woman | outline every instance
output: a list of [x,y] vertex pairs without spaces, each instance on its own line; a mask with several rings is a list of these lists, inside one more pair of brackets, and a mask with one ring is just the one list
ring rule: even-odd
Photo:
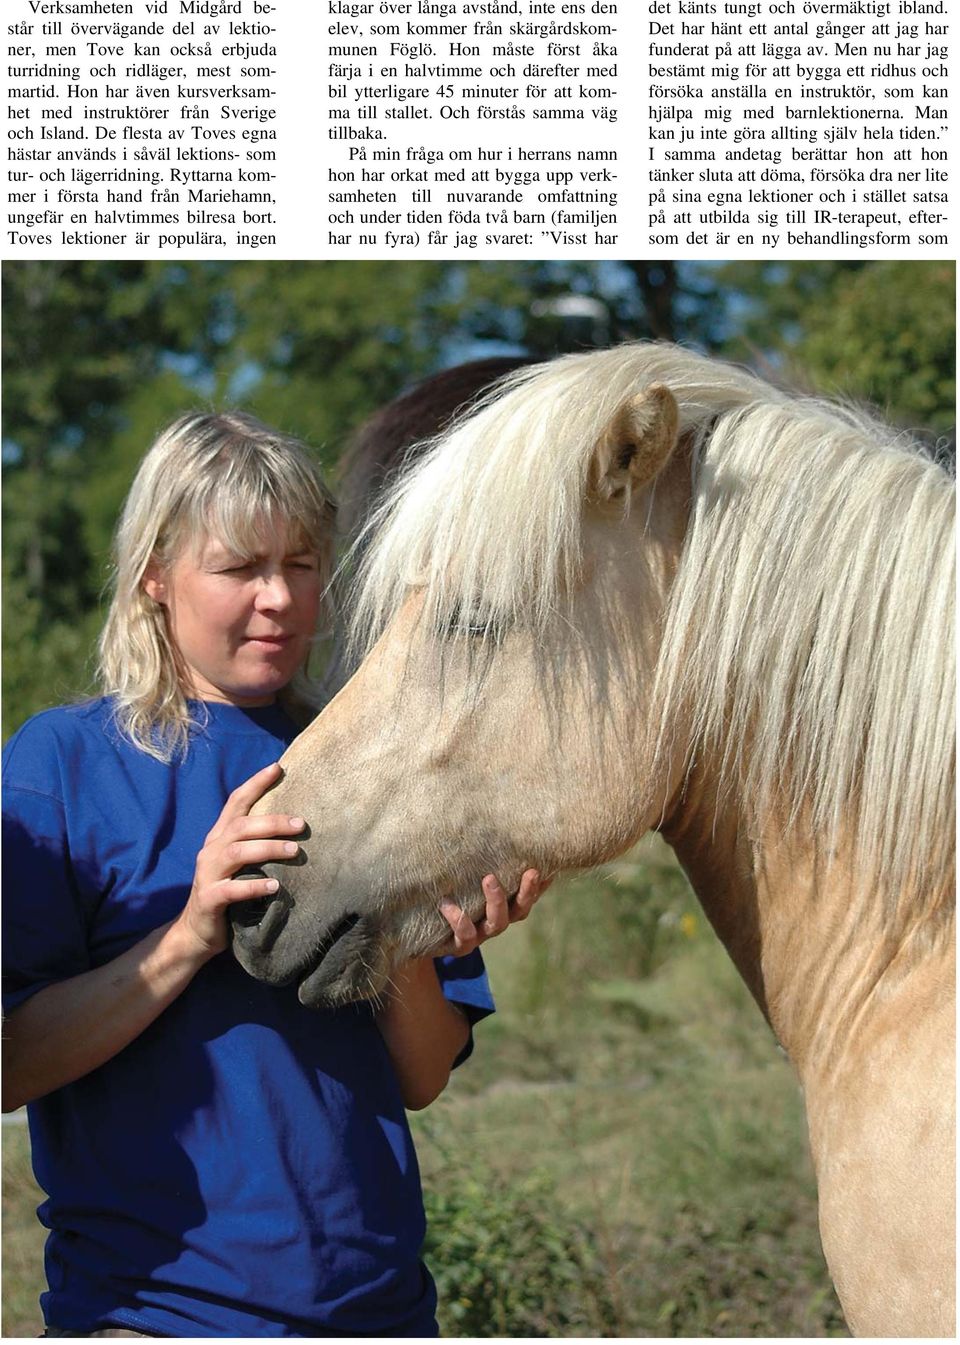
[[273,989],[248,977],[228,953],[228,907],[269,894],[272,882],[235,872],[295,853],[304,818],[248,815],[251,806],[280,776],[277,760],[309,714],[310,685],[304,671],[330,569],[333,508],[303,448],[246,415],[199,415],[182,418],[159,437],[138,471],[117,531],[115,589],[101,641],[101,698],[35,715],[5,750],[5,1107],[29,1103],[34,1165],[46,1198],[48,1292],[42,1298],[49,1335],[130,1334],[197,1336],[435,1335],[435,1290],[418,1256],[425,1226],[418,1173],[404,1108],[426,1106],[470,1049],[471,1024],[493,1008],[476,947],[530,910],[539,890],[529,871],[511,910],[496,878],[485,878],[486,920],[476,929],[461,911],[448,907],[452,956],[408,963],[383,1003],[319,1013],[301,1007],[293,989]]

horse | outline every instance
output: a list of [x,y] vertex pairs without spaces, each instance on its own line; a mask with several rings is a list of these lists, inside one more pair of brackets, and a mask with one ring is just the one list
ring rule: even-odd
[[824,1253],[851,1330],[858,1335],[940,1336],[953,1334],[954,1186],[953,480],[931,451],[854,409],[789,394],[741,369],[669,344],[638,344],[571,356],[511,372],[395,479],[374,514],[362,549],[352,635],[364,656],[356,673],[283,757],[284,778],[257,808],[300,814],[310,821],[296,861],[267,866],[282,888],[266,909],[234,924],[234,955],[257,978],[295,985],[307,1006],[377,996],[398,959],[431,951],[445,933],[437,904],[448,894],[477,916],[480,877],[491,870],[515,885],[526,865],[546,874],[589,867],[617,856],[654,828],[672,845],[710,920],[798,1073],[804,1093]]
[[[403,467],[414,461],[423,444],[444,430],[457,416],[472,407],[480,395],[503,377],[533,362],[528,356],[491,356],[465,362],[440,371],[424,379],[374,413],[353,433],[338,461],[336,477],[338,546],[356,554],[366,536],[364,525],[389,484]],[[331,699],[355,670],[348,639],[348,626],[338,610],[345,605],[338,591],[349,586],[339,582],[335,607],[338,611],[326,668],[321,680],[319,698],[322,705]]]

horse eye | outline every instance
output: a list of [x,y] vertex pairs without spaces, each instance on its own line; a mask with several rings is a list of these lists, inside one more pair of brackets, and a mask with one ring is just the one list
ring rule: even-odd
[[488,637],[494,631],[494,622],[492,617],[488,617],[478,613],[463,612],[458,605],[447,620],[441,634],[448,638],[464,634],[476,639]]

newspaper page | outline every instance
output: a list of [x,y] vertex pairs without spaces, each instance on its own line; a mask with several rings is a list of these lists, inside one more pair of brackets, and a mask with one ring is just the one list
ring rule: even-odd
[[[367,681],[330,704],[354,667],[344,636],[341,579],[320,595],[316,552],[214,550],[216,582],[273,566],[335,620],[312,650],[312,705],[362,717],[366,756],[350,773],[360,728],[341,732],[310,795],[277,796],[297,856],[232,929],[190,984],[148,981],[173,894],[195,893],[223,797],[255,768],[214,762],[215,703],[247,711],[279,755],[273,683],[227,692],[204,672],[196,776],[214,781],[154,835],[165,762],[139,754],[118,793],[66,743],[21,750],[12,767],[40,835],[10,882],[30,942],[5,1027],[4,1333],[46,1335],[605,1337],[951,1337],[952,1211],[952,968],[950,699],[953,597],[942,540],[953,425],[956,226],[954,9],[949,0],[4,0],[3,162],[5,733],[38,732],[96,695],[98,647],[130,670],[146,623],[173,659],[173,700],[186,667],[155,518],[143,504],[125,538],[155,537],[127,589],[128,644],[103,636],[117,518],[146,450],[186,415],[248,414],[308,445],[339,505],[337,543],[352,575],[374,498],[504,375],[525,389],[526,364],[589,351],[610,373],[558,413],[551,373],[481,443],[502,474],[528,464],[519,503],[455,440],[462,472],[434,457],[407,553],[385,552],[371,606],[387,612],[401,580],[441,594],[423,626],[444,648],[436,686],[387,644]],[[469,1041],[458,1017],[443,1063],[461,1059],[442,1098],[412,1119],[437,1084],[397,1092],[409,1058],[372,1034],[375,1013],[429,987],[393,956],[410,910],[460,954],[482,946],[498,1014]],[[819,393],[874,403],[894,426],[886,476],[861,478],[858,433],[780,436],[781,386]],[[276,972],[259,932],[285,946],[294,880],[326,862],[338,922],[308,929],[308,955]],[[725,411],[749,402],[744,364],[770,388],[760,448],[717,472],[702,455]],[[858,887],[836,905],[817,875],[860,872],[845,826],[878,842],[881,874],[910,875],[879,910]],[[337,1007],[315,1038],[292,1012],[322,1002],[321,972],[352,947],[373,1007]],[[203,650],[223,634],[230,669],[250,642],[282,667],[291,636],[280,621],[237,637],[217,603],[190,627]],[[23,1011],[142,946],[150,953],[94,1002],[66,999],[44,1020]],[[503,719],[488,721],[502,652],[517,637],[555,660],[540,682],[520,666]],[[446,848],[390,927],[390,947],[373,939],[402,875],[429,855],[424,830]],[[753,786],[797,828],[827,819],[812,851],[755,824]],[[469,713],[440,746],[417,697],[455,718],[460,653],[470,670]],[[602,597],[587,639],[557,611],[581,579]],[[643,718],[662,689],[694,695],[696,724]],[[264,884],[281,863],[270,849],[221,877]],[[330,1062],[278,1078],[322,1039],[340,1053]],[[556,705],[564,755],[547,753],[542,703]],[[491,1007],[477,972],[462,997],[472,1022]],[[302,494],[332,534],[332,506],[311,476]],[[390,786],[365,812],[365,789],[386,752]],[[577,837],[576,863],[546,861],[557,834]],[[149,983],[131,1039],[122,994]],[[635,626],[636,599],[646,622],[628,653],[604,641]],[[72,781],[77,812],[62,836],[61,783]],[[636,775],[609,764],[655,740]],[[883,1019],[859,1056],[843,1034],[873,1023]],[[857,468],[824,482],[815,464],[842,459]],[[675,740],[690,757],[674,777],[662,764]],[[832,526],[849,499],[859,542]],[[234,795],[233,827],[249,824],[250,794]],[[638,348],[654,363],[622,391]],[[469,586],[493,575],[501,606]],[[288,1220],[279,1192],[309,1193]],[[366,864],[382,818],[391,844]],[[629,602],[613,585],[629,554]],[[388,693],[401,666],[402,723]],[[424,569],[442,542],[449,572]],[[722,811],[748,780],[742,814]],[[459,771],[446,799],[430,782]],[[654,665],[668,632],[675,663]]]
[[211,253],[273,257],[610,257],[636,252],[733,257],[833,254],[952,256],[950,192],[950,20],[946,0],[605,0],[320,0],[317,4],[230,0],[11,0],[7,16],[5,255],[22,258],[69,250],[72,254],[201,258]]

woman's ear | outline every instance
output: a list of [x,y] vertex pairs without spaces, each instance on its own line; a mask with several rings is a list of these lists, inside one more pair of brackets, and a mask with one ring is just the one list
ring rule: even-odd
[[163,572],[157,560],[152,560],[148,563],[141,580],[141,587],[149,598],[161,605],[165,603],[167,595],[167,586],[163,576]]

